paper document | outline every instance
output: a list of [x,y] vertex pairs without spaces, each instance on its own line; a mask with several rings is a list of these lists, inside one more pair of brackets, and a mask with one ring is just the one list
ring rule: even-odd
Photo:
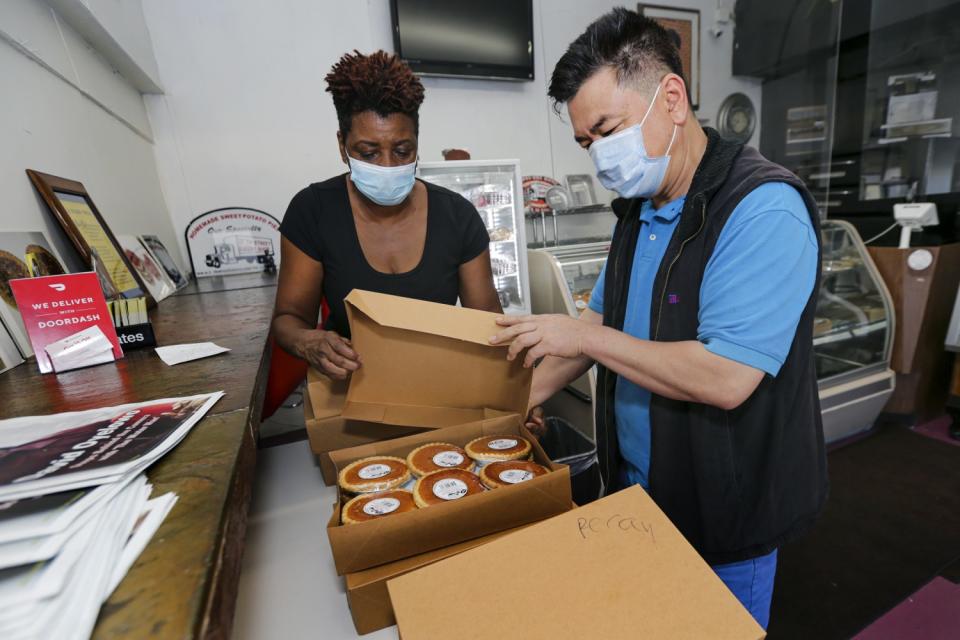
[[204,342],[202,343],[196,343],[165,346],[156,348],[156,353],[166,364],[170,366],[198,359],[209,357],[230,351],[230,349],[219,346],[211,342]]

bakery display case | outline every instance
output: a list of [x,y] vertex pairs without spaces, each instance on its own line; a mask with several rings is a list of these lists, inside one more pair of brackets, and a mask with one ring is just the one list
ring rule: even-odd
[[[557,313],[578,316],[587,306],[594,286],[606,261],[610,243],[606,241],[572,246],[528,250],[528,260],[530,267],[532,313]],[[583,400],[592,401],[595,375],[593,369],[572,383],[569,390]]]
[[822,278],[820,295],[815,318],[813,343],[826,441],[833,442],[870,429],[893,392],[895,375],[890,366],[894,321],[893,308],[889,292],[854,227],[843,221],[828,220],[822,223]]
[[517,160],[463,160],[459,161],[421,162],[418,168],[419,178],[461,194],[477,208],[490,234],[490,254],[495,286],[505,313],[530,313],[529,280],[526,261],[526,241],[521,177]]

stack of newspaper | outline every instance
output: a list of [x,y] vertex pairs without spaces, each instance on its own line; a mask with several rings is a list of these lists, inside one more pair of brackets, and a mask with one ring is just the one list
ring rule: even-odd
[[151,499],[152,488],[142,472],[181,441],[223,393],[219,392],[55,415],[0,420],[0,638],[7,640],[42,638],[89,638],[102,603],[112,593],[175,504],[177,497],[172,492]]

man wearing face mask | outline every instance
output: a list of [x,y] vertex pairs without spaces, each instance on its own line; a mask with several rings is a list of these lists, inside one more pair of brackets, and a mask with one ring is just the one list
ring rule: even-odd
[[[415,179],[418,144],[418,111],[425,95],[422,84],[398,57],[379,51],[370,55],[345,54],[326,77],[327,91],[332,94],[339,125],[337,136],[340,156],[350,172],[305,187],[292,199],[281,225],[281,262],[273,329],[274,338],[285,350],[303,359],[331,378],[344,379],[362,364],[350,341],[344,298],[355,288],[443,303],[497,312],[502,311],[492,279],[488,232],[476,208],[458,193]],[[316,328],[322,298],[331,310],[324,327]]]
[[523,357],[527,367],[542,359],[534,374],[531,406],[537,405],[597,364],[596,419],[601,472],[609,490],[640,483],[762,626],[767,626],[778,548],[810,527],[827,496],[826,462],[812,347],[812,326],[819,283],[819,220],[813,199],[795,175],[763,158],[756,150],[721,139],[715,131],[702,129],[691,109],[678,52],[671,35],[654,22],[626,9],[617,9],[597,20],[571,45],[554,69],[549,94],[557,104],[566,104],[576,140],[591,156],[602,184],[620,195],[612,204],[618,218],[608,262],[580,319],[556,315],[503,318],[494,343],[512,342],[507,358]]

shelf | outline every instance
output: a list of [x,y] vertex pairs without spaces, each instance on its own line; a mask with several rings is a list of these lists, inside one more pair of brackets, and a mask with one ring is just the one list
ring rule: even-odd
[[819,346],[836,342],[841,342],[868,335],[877,331],[885,330],[888,324],[886,320],[879,320],[865,325],[861,325],[854,327],[832,330],[824,334],[814,337],[813,342],[814,346]]

